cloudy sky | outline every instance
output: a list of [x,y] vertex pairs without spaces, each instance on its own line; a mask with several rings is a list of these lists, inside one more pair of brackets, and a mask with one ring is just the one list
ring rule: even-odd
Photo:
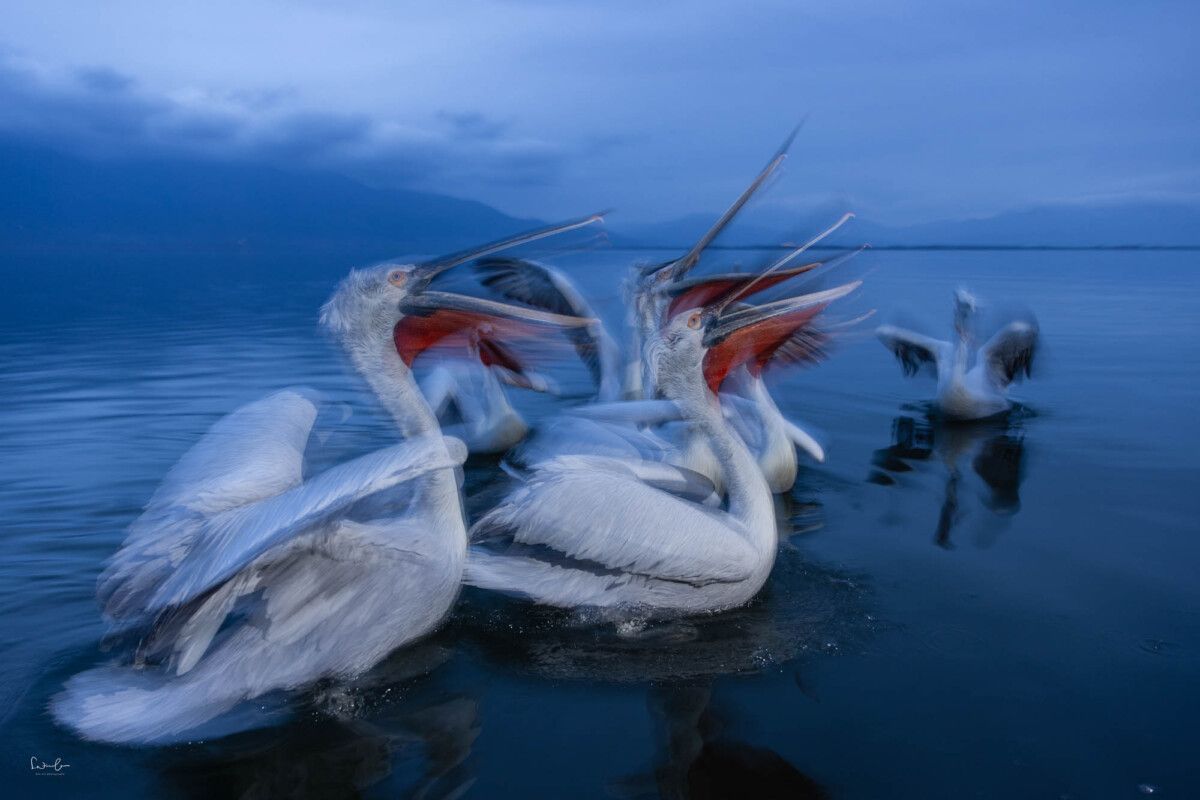
[[7,0],[0,35],[0,132],[102,157],[169,154],[333,169],[378,185],[428,189],[483,200],[511,213],[552,218],[613,205],[631,218],[653,220],[723,208],[801,117],[808,118],[784,177],[767,202],[781,210],[838,202],[884,222],[902,223],[978,215],[1039,203],[1200,197],[1200,3],[1192,2],[808,2],[556,2],[533,0],[462,2],[208,2]]

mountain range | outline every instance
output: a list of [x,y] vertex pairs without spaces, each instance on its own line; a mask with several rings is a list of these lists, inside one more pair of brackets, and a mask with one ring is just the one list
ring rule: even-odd
[[[282,169],[248,163],[150,159],[97,160],[73,156],[26,144],[0,141],[0,251],[165,250],[291,248],[368,251],[382,254],[442,251],[501,236],[536,225],[539,221],[513,217],[482,203],[428,192],[373,188],[336,174]],[[1059,247],[1200,246],[1200,205],[1176,201],[1087,205],[1043,205],[984,218],[952,220],[895,228],[860,218],[839,235],[840,242],[902,247]],[[751,206],[717,242],[724,246],[769,246],[802,239],[827,226],[845,210],[832,208],[792,217]],[[716,216],[715,211],[652,224],[625,223],[616,213],[607,221],[613,245],[630,247],[683,247],[696,239]]]

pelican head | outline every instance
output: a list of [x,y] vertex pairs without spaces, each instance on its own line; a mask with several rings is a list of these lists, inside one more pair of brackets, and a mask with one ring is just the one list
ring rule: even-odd
[[955,329],[961,335],[967,335],[970,316],[978,309],[979,303],[976,297],[964,288],[957,288],[954,294],[955,312]]
[[320,320],[322,325],[333,334],[353,353],[368,349],[372,343],[393,338],[397,324],[406,315],[429,314],[435,309],[454,309],[462,313],[462,320],[472,316],[495,315],[526,319],[533,322],[548,322],[556,316],[466,296],[429,290],[433,279],[449,269],[482,257],[530,242],[579,228],[602,220],[602,213],[589,216],[519,234],[511,237],[418,263],[391,262],[352,271],[340,283],[334,293],[321,309]]
[[321,309],[320,322],[330,332],[347,344],[389,333],[400,317],[402,305],[412,290],[423,282],[416,264],[386,263],[370,267],[352,270],[340,283],[333,294]]
[[669,319],[647,348],[647,355],[660,389],[665,396],[680,403],[699,397],[714,397],[721,384],[731,371],[770,354],[798,329],[810,323],[828,304],[858,288],[861,282],[855,281],[831,289],[784,299],[757,306],[730,303],[724,298],[701,309],[684,310]]

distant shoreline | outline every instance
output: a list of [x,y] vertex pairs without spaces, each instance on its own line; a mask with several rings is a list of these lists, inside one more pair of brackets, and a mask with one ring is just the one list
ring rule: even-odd
[[[888,245],[871,244],[868,249],[890,251],[1096,251],[1200,251],[1200,244],[1190,245],[976,245],[954,244]],[[754,250],[776,250],[785,251],[793,249],[794,245],[709,245],[709,250],[747,251]],[[619,251],[669,250],[673,251],[686,250],[690,245],[675,245],[613,246],[604,249]],[[847,248],[825,245],[815,245],[810,250],[843,250]]]
[[[440,252],[444,248],[432,247],[426,243],[414,247],[403,242],[388,243],[375,241],[340,242],[323,241],[202,242],[111,242],[100,244],[83,242],[37,243],[0,242],[0,257],[107,256],[161,256],[218,255],[252,257],[267,254],[301,254],[314,257],[347,256],[354,260],[386,259],[401,254]],[[982,245],[952,244],[880,245],[870,244],[870,250],[893,252],[1188,252],[1200,251],[1200,244],[1188,245]],[[681,252],[689,248],[688,244],[654,245],[610,244],[594,248],[591,252]],[[743,252],[788,251],[796,246],[791,244],[766,245],[710,245],[709,251]],[[847,246],[818,245],[810,249],[816,251],[845,251]]]

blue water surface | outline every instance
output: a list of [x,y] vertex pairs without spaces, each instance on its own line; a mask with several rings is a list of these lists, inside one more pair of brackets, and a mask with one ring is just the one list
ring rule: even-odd
[[[355,685],[324,685],[280,702],[272,725],[231,737],[161,748],[121,748],[83,742],[46,716],[46,701],[71,674],[111,657],[93,594],[96,576],[167,469],[222,414],[285,385],[314,385],[332,401],[324,458],[334,461],[393,440],[393,432],[316,323],[317,308],[352,262],[328,256],[239,254],[4,256],[0,271],[0,754],[7,796],[656,797],[1200,797],[1200,490],[1200,336],[1200,254],[1192,252],[1022,252],[874,252],[854,266],[866,283],[844,313],[878,310],[875,318],[842,336],[826,364],[770,378],[781,409],[825,435],[828,463],[805,462],[795,489],[778,503],[784,534],[777,568],[763,594],[747,608],[703,619],[617,629],[467,591],[442,632],[393,656]],[[878,320],[916,320],[932,334],[948,335],[952,289],[967,285],[1000,314],[1011,302],[1036,312],[1045,338],[1033,379],[1015,390],[1023,407],[1007,421],[971,426],[940,426],[923,413],[933,381],[909,379],[869,332]],[[605,250],[562,260],[615,326],[621,320],[619,277],[631,260],[664,256]],[[471,459],[466,476],[467,508],[476,515],[497,500],[507,484],[494,459]],[[584,372],[575,367],[561,375],[564,397],[516,397],[533,423],[587,393]],[[30,771],[29,758],[70,763],[58,777]],[[753,262],[753,254],[717,251],[713,263]]]

